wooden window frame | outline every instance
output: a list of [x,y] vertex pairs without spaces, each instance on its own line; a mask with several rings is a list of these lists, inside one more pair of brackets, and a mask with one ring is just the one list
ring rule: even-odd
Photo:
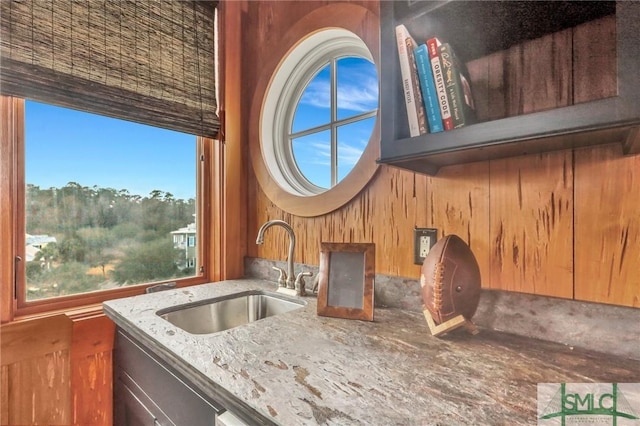
[[[0,206],[2,210],[2,255],[0,266],[2,270],[0,291],[3,296],[0,308],[2,323],[19,317],[93,307],[100,310],[100,304],[106,300],[143,294],[146,288],[159,282],[137,285],[115,289],[30,301],[26,300],[25,285],[26,287],[25,267],[20,264],[25,256],[25,175],[25,134],[24,129],[25,121],[24,100],[20,98],[1,96],[2,111],[0,125],[3,129],[0,152],[2,156],[0,162],[2,181],[0,185]],[[203,242],[209,241],[211,232],[210,220],[202,218],[211,218],[212,194],[211,190],[212,164],[211,157],[215,141],[209,138],[197,137],[198,154],[202,159],[197,171],[198,231]],[[211,258],[208,244],[200,244],[198,252],[203,270],[197,276],[183,279],[172,279],[166,281],[175,281],[178,287],[182,287],[210,282],[212,278]]]
[[[246,6],[246,2],[222,2],[219,6],[218,58],[219,82],[219,113],[221,120],[221,130],[218,140],[205,139],[202,146],[204,158],[202,180],[202,193],[206,195],[208,203],[200,203],[201,217],[207,217],[207,227],[202,233],[202,247],[206,249],[202,261],[206,263],[207,278],[201,281],[215,282],[227,279],[236,279],[244,276],[244,258],[247,249],[246,218],[247,195],[245,158],[242,140],[246,137],[242,104],[242,41],[242,13]],[[16,140],[24,130],[18,123],[25,119],[16,115],[24,109],[14,107],[23,100],[0,95],[0,323],[10,322],[21,316],[47,316],[63,311],[74,318],[89,317],[102,311],[100,298],[85,299],[82,307],[78,301],[38,306],[28,310],[17,310],[15,300],[15,215],[20,214],[15,209],[18,164]],[[130,287],[109,293],[111,299],[141,294],[144,290],[140,287]]]

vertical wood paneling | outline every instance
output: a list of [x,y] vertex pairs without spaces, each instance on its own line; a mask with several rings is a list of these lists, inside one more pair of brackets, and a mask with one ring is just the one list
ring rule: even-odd
[[71,373],[72,407],[73,414],[72,419],[74,425],[102,425],[106,426],[112,424],[112,391],[112,353],[115,329],[114,323],[104,315],[74,320],[73,327],[73,340],[71,348],[71,358],[72,366]]
[[472,85],[478,121],[487,121],[600,99],[617,95],[616,43],[615,15],[592,21],[568,30],[546,36],[470,61],[467,65]]
[[71,373],[73,414],[72,419],[74,425],[100,425],[107,426],[113,423],[112,385],[112,354],[110,350],[72,359],[72,369]]
[[571,30],[565,30],[517,45],[509,49],[508,54],[509,58],[505,75],[508,80],[507,86],[509,91],[507,95],[508,104],[507,113],[508,117],[570,105],[572,101],[572,63],[571,50],[572,34]]
[[[243,85],[246,89],[247,98],[244,100],[249,100],[260,76],[261,63],[269,62],[270,49],[264,47],[280,41],[292,24],[303,18],[307,13],[332,2],[315,0],[303,1],[281,1],[261,1],[257,2],[249,1],[248,13],[243,16],[242,34],[244,58],[247,65],[244,69],[250,72],[243,74]],[[352,3],[367,3],[360,1],[355,1]],[[254,63],[248,58],[255,58]]]
[[[319,264],[319,242],[374,242],[376,246],[376,262],[385,265],[376,272],[411,277],[419,275],[419,266],[413,264],[413,228],[417,226],[426,226],[426,192],[424,188],[425,177],[393,168],[382,167],[377,178],[355,199],[339,210],[326,215],[314,218],[299,218],[283,212],[270,202],[258,187],[254,188],[255,194],[255,220],[249,221],[249,241],[255,241],[255,234],[260,225],[266,221],[278,218],[289,222],[296,232],[297,242],[295,253],[296,262]],[[260,246],[250,243],[248,252],[250,256],[284,260],[288,246],[288,238],[287,233],[275,230],[266,235],[264,244]],[[422,190],[419,191],[417,182],[422,182]],[[268,253],[277,253],[273,257]]]
[[338,230],[343,229],[356,230],[365,224],[370,242],[374,242],[376,246],[376,265],[383,264],[382,269],[376,266],[378,272],[401,276],[415,276],[419,271],[418,267],[413,264],[413,251],[407,251],[407,247],[413,247],[413,228],[418,225],[416,214],[418,204],[424,206],[425,194],[416,193],[414,177],[413,173],[387,167],[382,167],[375,182],[366,188],[366,197],[369,201],[366,209],[359,212],[362,216],[356,215],[352,218],[348,217],[343,217]]
[[577,150],[575,154],[575,173],[576,177],[575,192],[576,213],[575,228],[575,299],[640,307],[640,204],[640,156],[622,157],[618,146],[610,145],[601,147]]
[[0,327],[1,360],[3,368],[2,388],[0,393],[4,394],[2,406],[3,410],[1,417],[3,424],[16,425],[36,424],[59,425],[67,425],[71,423],[70,353],[72,330],[72,323],[64,314],[53,317],[6,324]]
[[[444,168],[439,176],[430,178],[390,167],[382,167],[374,181],[354,200],[338,211],[316,218],[299,218],[283,212],[270,202],[258,187],[254,188],[256,208],[254,217],[249,226],[249,239],[255,241],[255,232],[264,221],[280,218],[291,223],[297,237],[295,262],[319,264],[319,242],[374,242],[376,246],[376,257],[377,273],[410,277],[418,277],[421,266],[413,264],[413,228],[418,227],[436,227],[439,231],[439,237],[451,233],[456,233],[469,243],[477,257],[483,277],[489,277],[488,163],[477,164]],[[286,233],[274,229],[266,237],[262,246],[250,245],[248,252],[250,256],[284,260],[288,247],[288,237]]]
[[504,76],[508,57],[508,52],[504,51],[500,51],[484,57],[468,62],[467,66],[471,82],[477,119],[479,122],[494,120],[507,117],[507,91],[506,87],[507,83]]
[[8,425],[9,401],[9,368],[5,365],[1,365],[0,368],[0,425]]
[[1,328],[2,352],[0,358],[2,363],[1,378],[1,424],[16,425],[34,424],[107,426],[112,424],[112,366],[111,353],[113,346],[114,324],[103,315],[73,320],[64,315],[5,324]]
[[617,61],[616,45],[615,16],[611,16],[581,25],[574,29],[573,57],[574,65],[574,103],[578,103],[617,95],[617,71],[616,67]]
[[491,247],[491,288],[570,298],[573,294],[573,249],[572,245],[573,225],[572,151],[561,151],[553,153],[491,161],[490,171]]
[[429,216],[428,221],[429,227],[438,228],[438,238],[451,234],[456,234],[469,245],[475,256],[480,268],[483,287],[490,287],[489,215],[489,162],[483,162],[457,166],[450,166],[442,169],[437,176],[428,178],[427,185],[427,202],[426,206]]
[[70,415],[69,350],[64,350],[46,354],[42,356],[15,363],[8,366],[8,376],[9,402],[8,425],[28,425],[32,424],[53,425],[70,425]]

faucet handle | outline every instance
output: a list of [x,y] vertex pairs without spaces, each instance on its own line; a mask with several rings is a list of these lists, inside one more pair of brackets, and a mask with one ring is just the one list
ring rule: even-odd
[[312,293],[318,293],[318,290],[320,278],[320,273],[318,273],[315,277],[313,281],[313,284]]
[[273,270],[279,271],[279,277],[277,281],[279,287],[286,287],[287,274],[286,273],[283,269],[275,266],[271,266]]
[[312,272],[300,272],[296,277],[295,284],[296,294],[299,296],[305,296],[306,294],[304,277],[306,276],[308,277],[312,276]]

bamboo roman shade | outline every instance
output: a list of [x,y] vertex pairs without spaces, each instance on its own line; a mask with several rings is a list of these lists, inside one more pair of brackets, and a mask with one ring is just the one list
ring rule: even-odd
[[27,98],[193,134],[215,138],[220,125],[216,111],[214,21],[216,1],[127,0],[34,0],[14,1],[0,0],[1,25],[0,90],[2,94]]

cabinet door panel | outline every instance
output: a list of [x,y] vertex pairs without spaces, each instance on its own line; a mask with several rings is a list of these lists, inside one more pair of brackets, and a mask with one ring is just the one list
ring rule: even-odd
[[115,424],[126,426],[155,426],[157,425],[155,416],[125,384],[118,380],[115,387],[117,396],[114,401],[115,403],[116,412],[114,416]]
[[116,380],[121,380],[134,390],[137,397],[143,394],[159,408],[155,414],[160,425],[165,426],[164,416],[170,420],[170,424],[196,426],[212,426],[215,421],[215,415],[221,408],[204,399],[187,383],[163,365],[156,359],[122,332],[118,331],[116,335],[115,357],[116,367]]

